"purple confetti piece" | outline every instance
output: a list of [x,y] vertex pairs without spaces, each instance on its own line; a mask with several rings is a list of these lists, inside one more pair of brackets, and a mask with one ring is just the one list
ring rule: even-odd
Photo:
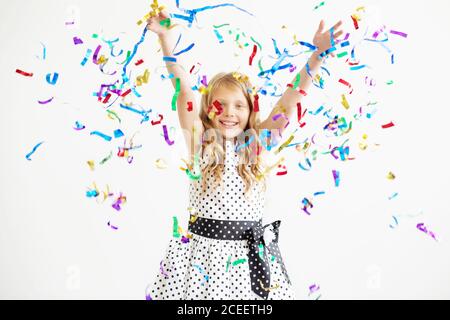
[[402,37],[407,38],[408,35],[405,33],[399,31],[391,30],[390,29],[390,33],[393,34],[398,35]]
[[75,36],[74,38],[73,36],[73,39],[74,45],[83,44],[83,43],[82,39]]

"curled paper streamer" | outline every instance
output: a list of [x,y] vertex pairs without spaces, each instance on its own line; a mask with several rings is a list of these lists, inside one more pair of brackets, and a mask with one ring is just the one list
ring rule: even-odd
[[107,141],[111,141],[112,139],[111,137],[98,131],[94,131],[89,134],[91,135],[96,135],[102,138]]
[[38,103],[41,104],[47,104],[51,102],[54,98],[54,97],[49,98],[51,99],[43,100],[38,100]]
[[38,148],[42,145],[44,141],[40,142],[34,146],[31,152],[30,152],[25,156],[27,160],[31,161],[32,159],[31,160],[31,155],[33,155],[37,149]]
[[168,145],[173,145],[174,143],[174,141],[172,141],[169,139],[167,127],[166,125],[163,125],[163,130],[165,141],[166,141]]
[[80,123],[77,121],[76,120],[74,129],[79,131],[80,130],[86,129],[85,128],[85,126]]
[[193,267],[197,269],[200,273],[202,276],[203,274],[204,282],[201,283],[201,285],[204,285],[209,279],[209,275],[207,275],[203,268],[199,265],[193,265]]

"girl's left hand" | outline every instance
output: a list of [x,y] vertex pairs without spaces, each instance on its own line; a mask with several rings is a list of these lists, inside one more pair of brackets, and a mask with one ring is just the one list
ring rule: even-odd
[[[331,40],[333,36],[333,42],[340,36],[342,35],[344,31],[339,29],[342,25],[342,21],[337,22],[333,27],[323,32],[325,24],[323,20],[321,20],[318,28],[314,36],[313,40],[313,44],[318,48],[316,53],[320,54],[333,46]],[[334,57],[334,52],[329,54]]]

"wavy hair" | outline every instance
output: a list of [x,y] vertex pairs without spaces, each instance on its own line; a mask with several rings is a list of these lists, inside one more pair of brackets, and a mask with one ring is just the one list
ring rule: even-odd
[[[214,128],[214,124],[208,116],[206,111],[213,102],[212,98],[216,89],[223,86],[230,88],[235,88],[242,91],[246,99],[250,109],[249,118],[243,133],[235,138],[235,142],[241,142],[245,147],[239,148],[239,163],[237,169],[238,174],[242,178],[245,185],[244,196],[248,195],[252,187],[260,181],[265,189],[265,178],[263,172],[264,167],[260,153],[262,147],[258,139],[259,112],[254,112],[254,107],[251,84],[248,79],[244,74],[236,72],[230,72],[228,73],[219,73],[212,78],[209,83],[206,92],[202,95],[200,113],[200,118],[203,124],[204,130],[204,134],[202,140],[202,157],[208,160],[206,164],[202,169],[202,176],[210,175],[214,178],[214,182],[216,186],[220,185],[222,178],[224,167],[225,148],[224,139],[220,136],[220,132]],[[202,186],[203,192],[206,192],[206,179],[202,179]]]

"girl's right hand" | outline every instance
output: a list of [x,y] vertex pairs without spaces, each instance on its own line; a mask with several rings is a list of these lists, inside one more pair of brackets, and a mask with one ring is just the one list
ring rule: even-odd
[[155,33],[159,36],[163,35],[167,32],[168,28],[167,27],[160,24],[161,21],[169,18],[170,14],[165,10],[164,10],[160,12],[158,16],[154,17],[150,17],[147,21],[147,29]]

